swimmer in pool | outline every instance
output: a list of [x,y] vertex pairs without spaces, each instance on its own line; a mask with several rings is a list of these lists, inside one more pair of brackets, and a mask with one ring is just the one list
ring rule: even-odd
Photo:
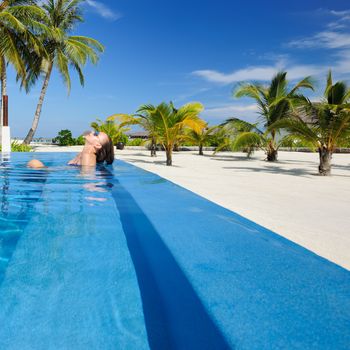
[[42,162],[36,159],[34,159],[30,161],[27,164],[27,166],[30,168],[36,168],[38,169],[47,167],[42,163]]
[[108,164],[112,164],[114,160],[114,147],[113,143],[111,139],[107,134],[103,132],[93,131],[88,131],[83,134],[85,140],[85,144],[82,152],[78,154],[75,158],[68,162],[69,165],[92,166],[96,166],[97,163],[101,163],[105,162]]
[[[114,147],[113,143],[111,139],[106,133],[102,132],[87,131],[83,135],[85,139],[85,144],[82,152],[78,154],[75,158],[68,162],[69,165],[73,165],[85,167],[91,167],[96,166],[97,163],[101,163],[105,162],[108,164],[112,164],[114,160]],[[27,166],[31,168],[44,168],[45,166],[41,161],[34,159],[27,163]]]

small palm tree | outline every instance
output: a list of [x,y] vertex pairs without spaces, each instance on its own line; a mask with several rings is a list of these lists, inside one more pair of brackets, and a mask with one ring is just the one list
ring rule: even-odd
[[127,131],[131,130],[120,124],[116,124],[113,118],[114,117],[110,117],[105,121],[103,121],[99,119],[98,118],[96,122],[92,122],[90,125],[94,130],[106,133],[111,139],[114,144],[116,144],[122,140],[124,138],[128,136],[124,136]]
[[99,53],[103,52],[104,48],[97,40],[83,36],[72,36],[70,33],[77,23],[83,21],[80,8],[81,0],[47,0],[42,6],[45,13],[43,22],[47,29],[43,35],[42,40],[48,56],[47,58],[37,57],[35,67],[30,67],[28,74],[28,81],[33,84],[38,78],[40,74],[44,74],[44,81],[32,125],[23,143],[29,145],[37,129],[44,100],[53,68],[56,67],[61,75],[66,85],[69,93],[71,86],[71,81],[69,71],[69,66],[73,68],[78,74],[81,85],[84,85],[84,77],[82,69],[88,60],[96,64],[99,58]]
[[312,148],[318,150],[320,163],[318,169],[320,175],[331,175],[331,163],[332,155],[336,147],[346,146],[350,139],[350,90],[344,82],[340,81],[333,84],[331,71],[329,72],[323,100],[319,103],[310,103],[299,109],[288,118],[276,122],[270,127],[276,129],[285,129],[290,133],[284,138],[288,140],[295,140],[300,141]]
[[238,118],[229,118],[223,123],[218,127],[220,131],[224,136],[220,145],[215,150],[214,154],[224,149],[231,149],[232,151],[236,151],[241,150],[247,153],[248,159],[257,147],[263,150],[267,153],[267,149],[263,146],[268,144],[264,137],[264,133],[258,129],[257,124],[259,123],[254,124],[244,121]]
[[205,122],[198,116],[204,109],[202,104],[197,102],[185,104],[178,109],[175,108],[172,102],[168,103],[170,104],[162,103],[155,108],[152,112],[156,121],[156,131],[160,142],[164,147],[166,154],[166,166],[172,166],[172,153],[175,145],[181,142],[184,138],[185,130],[197,130],[198,132],[204,128]]
[[209,127],[208,128],[208,124],[204,124],[206,125],[201,129],[190,129],[184,136],[184,140],[189,141],[195,145],[198,145],[199,149],[199,155],[204,155],[203,151],[203,147],[209,144],[213,136],[213,132],[217,129],[217,126]]
[[168,103],[162,103],[157,106],[149,105],[143,105],[139,110],[141,113],[146,112],[152,115],[155,128],[155,134],[159,142],[164,148],[166,152],[166,166],[172,166],[172,153],[175,145],[183,140],[185,131],[190,129],[199,131],[205,126],[205,122],[198,117],[203,108],[202,104],[195,102],[186,104],[178,109],[175,108],[172,102]]
[[122,114],[114,114],[111,118],[119,120],[122,126],[125,125],[137,125],[144,129],[148,134],[148,138],[151,154],[151,158],[156,156],[157,145],[160,143],[158,139],[157,128],[157,120],[152,112],[153,110],[153,106],[149,107],[148,105],[143,105],[134,115]]
[[187,104],[177,109],[176,109],[171,101],[169,104],[165,103],[155,106],[150,104],[146,105],[142,105],[134,115],[118,114],[114,115],[113,118],[120,118],[122,125],[139,125],[148,132],[148,136],[151,142],[151,156],[156,156],[156,145],[161,144],[166,152],[166,164],[171,167],[172,163],[172,153],[176,145],[186,138],[185,134],[190,130],[195,130],[199,132],[204,128],[206,124],[203,120],[198,117],[203,108],[202,104],[196,102]]
[[268,129],[268,133],[257,133],[253,131],[249,132],[246,131],[238,136],[236,145],[243,147],[245,145],[249,147],[257,141],[263,142],[268,161],[277,161],[279,144],[276,140],[277,129],[269,127],[275,122],[288,116],[289,111],[294,109],[294,108],[307,100],[304,96],[298,93],[301,88],[313,89],[313,85],[310,77],[306,77],[289,90],[288,87],[288,82],[286,78],[287,72],[279,72],[273,78],[269,86],[263,86],[259,84],[245,83],[240,83],[234,92],[234,97],[249,97],[255,100],[259,108],[260,120],[263,124],[264,128]]

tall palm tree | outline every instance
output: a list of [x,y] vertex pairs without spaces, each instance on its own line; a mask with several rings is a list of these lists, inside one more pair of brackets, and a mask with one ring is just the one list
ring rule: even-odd
[[34,1],[26,0],[5,0],[0,3],[0,73],[1,97],[1,123],[2,121],[2,114],[3,108],[2,97],[7,94],[7,64],[12,64],[17,74],[17,78],[22,81],[22,85],[26,85],[26,65],[30,64],[31,58],[31,52],[36,52],[38,54],[44,54],[40,42],[31,30],[42,26],[39,22],[44,12],[36,5]]
[[56,68],[61,75],[70,93],[71,83],[69,68],[70,65],[78,74],[81,85],[84,85],[84,76],[82,70],[83,66],[90,60],[95,65],[99,58],[99,54],[104,51],[103,45],[96,40],[85,36],[69,35],[78,23],[83,21],[80,6],[83,0],[47,0],[42,5],[45,15],[42,21],[48,29],[44,34],[42,40],[48,56],[47,58],[37,57],[35,68],[30,67],[28,75],[28,81],[33,84],[40,74],[44,74],[44,79],[37,107],[31,127],[23,143],[29,145],[37,129],[42,109],[44,98],[46,94],[49,82],[53,69]]
[[[276,137],[277,129],[269,127],[275,122],[286,117],[289,111],[307,100],[304,96],[299,94],[300,89],[304,88],[313,90],[313,86],[310,76],[303,79],[290,89],[288,87],[288,82],[286,78],[287,72],[278,72],[273,78],[269,86],[264,86],[259,84],[247,83],[240,83],[234,92],[234,96],[238,98],[245,97],[253,98],[256,102],[259,108],[260,120],[265,128],[269,130],[264,136],[266,144],[267,161],[277,161],[278,149],[279,145],[276,141]],[[242,146],[245,144],[250,147],[252,141],[257,140],[257,135],[253,135],[252,132],[245,132],[238,136],[237,142]]]
[[319,154],[319,165],[318,170],[320,175],[331,175],[331,163],[332,155],[336,147],[346,146],[350,139],[350,90],[344,82],[340,81],[333,84],[332,75],[329,71],[323,100],[319,103],[311,103],[311,102],[299,109],[288,118],[276,122],[270,127],[276,129],[286,129],[289,133],[284,139],[301,141],[313,149],[317,149]]

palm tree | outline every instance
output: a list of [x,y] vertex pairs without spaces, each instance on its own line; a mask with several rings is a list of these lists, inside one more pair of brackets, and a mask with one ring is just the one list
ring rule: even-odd
[[[298,105],[306,101],[305,97],[299,94],[300,89],[305,88],[313,90],[313,86],[310,77],[306,77],[289,90],[288,87],[288,82],[286,78],[287,72],[278,72],[273,78],[269,86],[263,86],[259,84],[245,83],[240,83],[234,92],[234,96],[238,98],[245,97],[253,98],[256,102],[259,108],[260,120],[263,124],[264,128],[268,128],[268,133],[263,133],[265,146],[264,148],[266,152],[268,161],[277,161],[279,144],[276,141],[276,136],[277,130],[269,127],[275,122],[286,117],[290,110],[292,110]],[[237,145],[243,146],[245,145],[249,146],[260,138],[261,135],[253,132],[245,132],[237,137]]]
[[52,71],[55,67],[61,75],[70,93],[71,81],[69,71],[69,65],[77,72],[82,86],[84,85],[84,77],[82,69],[88,60],[95,64],[97,63],[99,56],[104,50],[103,46],[97,40],[83,36],[75,36],[69,35],[77,23],[83,21],[80,6],[83,0],[48,0],[42,5],[45,15],[42,21],[48,29],[44,34],[42,40],[48,56],[47,58],[37,57],[35,68],[31,67],[28,73],[28,79],[30,83],[34,83],[41,73],[44,75],[44,79],[38,103],[32,125],[23,143],[29,145],[36,131],[40,117],[43,103],[47,90]]
[[184,139],[196,145],[198,145],[199,149],[199,155],[204,155],[203,151],[203,147],[209,144],[213,136],[213,132],[217,129],[217,125],[209,128],[207,123],[206,123],[202,129],[191,129],[184,135]]
[[183,140],[185,131],[190,129],[199,131],[204,128],[205,122],[198,117],[203,108],[202,104],[195,102],[186,104],[178,109],[175,108],[172,102],[169,103],[162,103],[157,106],[151,105],[145,105],[141,106],[138,112],[142,115],[147,114],[151,115],[153,126],[154,124],[154,134],[156,137],[158,142],[164,147],[166,154],[166,166],[172,166],[172,153],[175,145]]
[[39,21],[44,13],[39,7],[35,5],[34,1],[14,0],[7,0],[0,2],[0,60],[1,108],[1,123],[3,110],[2,97],[7,94],[7,67],[8,63],[12,64],[17,74],[17,78],[22,81],[22,85],[26,85],[26,65],[30,64],[31,60],[31,52],[44,55],[40,42],[32,32],[31,29],[35,30],[42,26]]
[[198,132],[204,128],[205,122],[199,118],[199,114],[203,111],[204,108],[202,104],[197,102],[189,103],[184,105],[177,110],[171,101],[169,104],[163,103],[157,106],[154,112],[155,117],[158,122],[156,123],[157,127],[157,132],[160,142],[163,146],[166,152],[166,166],[172,166],[172,153],[175,145],[181,142],[184,138],[185,130],[193,130]]
[[320,175],[331,175],[331,163],[332,155],[336,147],[346,146],[350,138],[350,90],[344,82],[340,81],[333,84],[332,75],[329,71],[323,100],[319,103],[311,103],[311,102],[299,109],[288,118],[276,122],[270,127],[276,129],[285,129],[290,133],[284,137],[288,140],[297,140],[302,142],[313,149],[317,149],[319,154],[319,165],[318,170]]
[[136,113],[132,115],[124,114],[116,114],[110,117],[114,119],[119,119],[122,126],[129,125],[137,125],[144,129],[148,134],[149,145],[151,153],[151,158],[156,156],[157,145],[160,143],[158,139],[157,128],[157,120],[152,112],[154,108],[143,108],[146,106],[142,106]]
[[114,144],[116,144],[121,141],[124,137],[128,137],[124,134],[131,129],[129,129],[120,124],[116,124],[113,117],[109,117],[106,121],[103,121],[99,119],[98,118],[96,122],[91,122],[91,126],[94,130],[106,133],[111,139]]
[[[220,145],[216,149],[214,153],[216,153],[224,149],[231,149],[232,151],[236,151],[241,150],[246,152],[248,159],[256,148],[260,148],[267,153],[267,149],[263,146],[269,144],[264,137],[264,133],[258,129],[258,123],[253,124],[242,120],[238,118],[230,118],[223,122],[219,127],[224,136]],[[248,139],[248,135],[250,135]]]

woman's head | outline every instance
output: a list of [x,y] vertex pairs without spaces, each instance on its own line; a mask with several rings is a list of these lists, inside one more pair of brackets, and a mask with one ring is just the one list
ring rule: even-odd
[[96,153],[96,162],[98,163],[106,161],[108,164],[112,164],[114,160],[114,146],[112,141],[110,137],[106,133],[102,132],[91,132],[93,131],[84,133],[86,144],[92,145],[95,149]]

